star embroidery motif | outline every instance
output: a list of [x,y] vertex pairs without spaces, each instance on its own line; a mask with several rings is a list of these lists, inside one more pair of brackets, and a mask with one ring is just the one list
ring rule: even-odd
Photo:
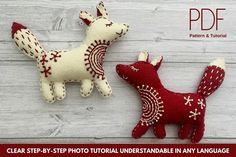
[[45,66],[43,66],[43,70],[40,72],[42,73],[46,76],[44,77],[47,77],[52,74],[50,70],[51,70],[51,67],[48,67],[48,68]]
[[187,105],[191,106],[191,102],[194,100],[189,97],[191,96],[185,97],[184,95],[184,100],[186,100],[185,105]]
[[50,60],[54,60],[54,62],[57,62],[57,59],[61,57],[60,53],[56,51],[54,52],[56,53],[51,53],[52,58],[51,56]]
[[195,121],[196,119],[196,117],[201,114],[200,113],[199,111],[198,113],[196,107],[193,113],[193,111],[188,112],[190,113],[189,118],[192,118],[192,116]]
[[48,56],[44,53],[41,57],[42,57],[40,61],[42,64],[42,65],[46,65],[44,64],[48,62],[47,57]]
[[199,104],[202,110],[205,106],[204,101],[203,103],[203,99],[198,99],[198,106]]

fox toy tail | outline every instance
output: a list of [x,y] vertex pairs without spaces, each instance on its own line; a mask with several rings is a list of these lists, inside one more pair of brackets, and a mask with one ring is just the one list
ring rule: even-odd
[[225,73],[225,62],[223,58],[218,58],[209,64],[206,68],[204,73],[197,90],[197,93],[203,96],[203,97],[207,97],[213,93],[222,83],[224,79]]
[[45,52],[44,50],[37,39],[27,27],[24,26],[18,23],[14,22],[13,21],[12,28],[12,37],[14,40],[16,45],[23,53],[31,58],[36,59],[41,54]]

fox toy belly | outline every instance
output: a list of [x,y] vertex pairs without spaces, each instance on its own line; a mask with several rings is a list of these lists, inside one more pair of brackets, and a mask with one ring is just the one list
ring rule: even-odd
[[206,107],[204,98],[198,94],[192,93],[175,93],[167,90],[163,88],[164,89],[155,90],[155,87],[145,86],[138,86],[138,90],[140,94],[143,106],[142,109],[142,115],[140,120],[143,124],[144,125],[151,125],[155,123],[198,123],[198,121],[201,121],[204,116],[205,112],[205,107]]
[[166,92],[170,93],[167,95],[166,93],[162,92],[161,93],[162,96],[164,109],[163,116],[160,118],[159,123],[170,123],[179,124],[190,123],[194,124],[197,123],[202,120],[203,117],[204,119],[206,105],[205,98],[204,99],[201,95],[194,93],[172,93],[168,91]]

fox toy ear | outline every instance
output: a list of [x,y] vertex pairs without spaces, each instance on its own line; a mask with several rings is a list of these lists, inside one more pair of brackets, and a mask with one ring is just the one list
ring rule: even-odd
[[93,20],[94,22],[94,17],[90,14],[85,11],[81,11],[80,14],[80,19],[84,21],[83,22],[87,25],[89,25]]
[[152,60],[151,64],[157,69],[159,69],[160,66],[163,60],[163,56],[160,56],[160,57],[153,60]]
[[104,6],[103,2],[101,1],[97,6],[97,16],[102,16],[106,18],[108,18],[108,14],[105,7]]
[[148,62],[149,56],[148,52],[144,51],[145,52],[140,52],[138,59],[138,61],[144,61]]

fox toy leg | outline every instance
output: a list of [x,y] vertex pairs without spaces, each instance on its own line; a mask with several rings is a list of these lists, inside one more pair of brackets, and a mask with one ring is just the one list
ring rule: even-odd
[[192,124],[183,124],[180,128],[178,134],[178,135],[180,139],[184,139],[187,138],[192,128]]
[[61,100],[65,98],[66,94],[65,87],[65,83],[63,82],[55,82],[53,86],[54,88],[54,93],[57,100]]
[[191,137],[191,142],[194,143],[198,143],[202,138],[204,133],[204,129],[205,125],[203,121],[202,123],[197,124],[195,127]]
[[94,84],[91,80],[87,79],[81,81],[81,85],[80,92],[81,96],[86,97],[90,95],[93,89],[94,85]]
[[42,94],[44,98],[47,102],[52,103],[55,101],[53,89],[53,83],[42,77],[41,80],[41,88]]
[[106,79],[102,80],[101,79],[97,79],[96,81],[95,79],[95,83],[96,87],[100,93],[102,95],[106,97],[109,97],[110,96],[112,92],[111,88]]
[[139,121],[137,125],[135,127],[132,132],[132,136],[135,138],[139,138],[147,132],[147,131],[150,127],[151,126],[144,125],[143,126],[141,121]]
[[154,123],[153,131],[154,135],[158,138],[162,138],[161,139],[165,138],[166,134],[165,128],[165,124],[160,124],[156,123],[155,125]]

